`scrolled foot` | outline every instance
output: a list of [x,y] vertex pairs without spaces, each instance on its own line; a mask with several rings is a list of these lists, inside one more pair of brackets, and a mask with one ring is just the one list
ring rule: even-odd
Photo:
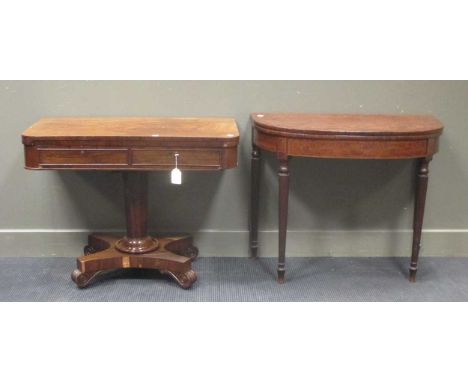
[[77,269],[76,269],[71,273],[71,277],[73,281],[74,281],[78,288],[84,288],[89,285],[89,283],[101,272],[87,272],[83,273]]
[[283,284],[284,282],[285,274],[285,270],[278,270],[277,273],[277,281],[279,284]]
[[165,270],[161,271],[162,274],[166,274],[173,278],[183,289],[187,289],[191,287],[193,283],[197,280],[197,276],[195,272],[192,270],[186,271],[188,272],[178,273],[175,272]]
[[183,256],[190,258],[190,260],[194,261],[198,256],[199,252],[198,248],[192,245],[190,245],[186,248],[185,248],[181,254]]
[[410,269],[409,272],[409,281],[414,283],[415,281],[416,283],[416,274],[417,270],[415,269]]

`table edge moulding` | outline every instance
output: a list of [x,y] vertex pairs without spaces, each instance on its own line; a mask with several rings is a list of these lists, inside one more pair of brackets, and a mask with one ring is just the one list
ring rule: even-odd
[[123,180],[126,217],[126,235],[122,238],[116,238],[106,234],[90,234],[83,255],[77,258],[77,269],[72,272],[72,278],[78,287],[85,287],[99,275],[110,270],[132,268],[155,269],[170,276],[183,288],[189,288],[197,279],[190,263],[198,256],[198,249],[193,245],[191,236],[186,234],[166,237],[151,237],[147,231],[148,209],[148,172],[174,169],[177,154],[179,169],[206,171],[220,170],[237,167],[238,126],[233,118],[125,118],[44,118],[35,123],[22,134],[25,157],[25,168],[32,170],[104,170],[121,171]]
[[251,187],[249,228],[250,234],[249,241],[251,257],[256,257],[258,248],[258,223],[259,179],[261,167],[261,150],[275,153],[278,161],[279,197],[278,219],[279,224],[277,280],[284,283],[289,184],[289,159],[295,156],[316,158],[343,159],[416,159],[417,165],[413,228],[413,240],[409,279],[414,282],[416,278],[429,170],[428,166],[433,156],[438,150],[438,141],[444,127],[440,121],[431,115],[383,115],[347,114],[275,113],[251,113],[252,134]]

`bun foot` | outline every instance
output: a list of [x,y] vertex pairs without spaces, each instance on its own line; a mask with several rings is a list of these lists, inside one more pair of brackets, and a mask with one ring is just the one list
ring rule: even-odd
[[166,270],[161,270],[161,273],[169,275],[172,278],[184,289],[189,289],[192,285],[197,279],[196,273],[192,270],[187,271],[182,273],[174,272]]
[[409,274],[409,281],[414,283],[415,281],[416,283],[416,274],[417,270],[413,269],[410,269]]
[[96,272],[87,272],[83,273],[77,269],[75,269],[71,274],[71,279],[74,281],[78,288],[84,288],[89,285],[90,282],[100,273],[102,273],[100,271]]

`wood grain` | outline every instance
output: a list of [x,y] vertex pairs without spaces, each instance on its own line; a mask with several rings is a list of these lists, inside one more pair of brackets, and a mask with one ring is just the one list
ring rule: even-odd
[[364,140],[353,140],[337,139],[333,140],[319,139],[306,140],[297,138],[292,138],[288,140],[288,155],[295,156],[311,156],[319,158],[363,159],[392,159],[417,158],[426,156],[428,147],[427,140],[392,141],[376,140],[378,141]]
[[435,118],[431,116],[371,115],[349,115],[276,113],[268,114],[252,113],[253,138],[255,145],[264,150],[281,153],[285,155],[324,158],[363,159],[405,159],[427,157],[433,156],[438,151],[438,139],[443,129],[442,124]]
[[209,118],[60,118],[52,119],[42,119],[26,130],[22,136],[25,153],[25,165],[26,169],[111,170],[168,170],[175,166],[175,154],[179,153],[179,167],[183,170],[220,170],[237,166],[237,149],[239,134],[236,123],[233,119]]
[[127,150],[121,149],[64,149],[42,148],[38,148],[39,154],[39,163],[42,165],[60,165],[72,163],[78,165],[94,165],[98,166],[103,165],[119,165],[126,164],[128,155]]
[[297,113],[252,113],[251,116],[253,122],[257,127],[275,131],[279,134],[286,136],[296,133],[302,135],[311,135],[315,134],[326,135],[331,135],[335,134],[344,135],[383,135],[388,136],[393,135],[404,136],[425,135],[423,136],[438,135],[442,132],[443,126],[441,122],[431,115],[375,115],[353,114],[319,114]]
[[142,269],[155,269],[170,276],[184,289],[190,288],[197,278],[196,274],[191,268],[191,258],[185,255],[186,252],[190,252],[193,248],[191,237],[187,235],[183,236],[165,237],[160,239],[158,248],[148,253],[134,254],[127,253],[119,250],[117,245],[118,239],[112,236],[97,234],[89,235],[88,244],[85,248],[85,254],[77,258],[77,268],[72,272],[71,277],[79,288],[87,287],[99,275],[106,271],[131,268]]
[[134,149],[132,152],[132,161],[133,165],[150,165],[167,166],[174,167],[174,157],[176,153],[179,154],[178,159],[178,165],[182,168],[201,166],[211,166],[215,167],[220,166],[220,150],[200,149],[196,150],[184,149],[175,150],[157,149]]
[[126,117],[122,118],[44,118],[35,123],[23,133],[23,137],[37,140],[46,139],[56,139],[93,140],[99,137],[118,140],[122,138],[135,139],[143,138],[153,140],[178,139],[182,140],[205,139],[221,139],[235,143],[239,136],[236,122],[229,118],[141,118]]

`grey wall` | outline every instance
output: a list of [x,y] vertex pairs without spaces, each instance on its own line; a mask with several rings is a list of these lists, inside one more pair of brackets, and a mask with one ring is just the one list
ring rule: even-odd
[[[193,232],[203,255],[224,256],[246,256],[250,141],[249,113],[255,111],[276,111],[409,114],[432,113],[446,125],[437,156],[431,164],[423,252],[427,255],[468,255],[468,82],[363,81],[138,81],[9,81],[0,83],[0,196],[0,256],[76,256],[87,230],[121,230],[125,227],[119,173],[27,171],[23,169],[23,153],[20,138],[22,131],[43,116],[230,116],[237,120],[241,135],[238,168],[218,173],[185,173],[183,186],[171,186],[167,172],[152,173],[150,187],[150,226],[161,231],[175,230]],[[291,164],[291,182],[288,254],[300,256],[356,256],[409,255],[414,164],[409,161],[350,161],[295,158]],[[262,184],[261,226],[262,256],[276,256],[276,213],[277,188],[275,158],[266,155]]]

